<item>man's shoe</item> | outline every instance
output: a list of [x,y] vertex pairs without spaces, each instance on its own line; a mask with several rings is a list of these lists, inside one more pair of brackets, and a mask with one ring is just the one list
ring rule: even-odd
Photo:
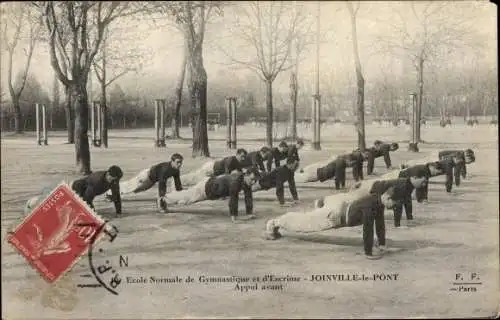
[[365,257],[370,260],[376,260],[381,258],[382,257],[381,255],[365,254]]
[[237,221],[236,216],[231,216],[231,221],[234,223],[238,222]]
[[279,231],[279,227],[274,225],[274,220],[270,219],[266,224],[266,232],[264,236],[265,239],[268,240],[276,240],[282,237],[281,233]]
[[110,194],[105,194],[105,200],[109,202],[112,202],[113,198],[112,200],[112,195]]
[[168,213],[168,209],[166,201],[162,198],[159,198],[157,201],[157,205],[159,212],[164,213]]

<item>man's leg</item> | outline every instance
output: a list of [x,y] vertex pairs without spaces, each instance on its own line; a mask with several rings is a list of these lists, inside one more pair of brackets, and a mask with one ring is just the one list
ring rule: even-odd
[[375,207],[375,229],[380,250],[384,250],[386,245],[386,241],[385,222],[384,213],[385,209],[383,205]]
[[403,204],[407,219],[408,220],[413,220],[412,209],[413,209],[412,205],[412,201],[413,200],[409,199]]
[[315,232],[329,229],[340,226],[340,212],[334,213],[329,207],[324,207],[315,209],[309,212],[289,212],[276,218],[269,220],[266,225],[266,239],[270,240],[274,240],[280,237],[279,229],[284,229],[288,231],[299,232]]
[[183,186],[192,186],[197,184],[205,178],[213,174],[213,168],[215,161],[209,161],[202,165],[200,169],[190,172],[181,176],[181,181]]
[[318,162],[310,165],[295,173],[295,182],[298,183],[314,182],[318,181],[317,170],[322,167],[323,163],[322,162]]
[[[132,193],[136,193],[141,192],[147,190],[153,186],[154,184],[149,178],[150,167],[140,171],[137,175],[130,179],[126,181],[120,182],[120,194],[122,195]],[[106,195],[111,195],[111,191],[107,191]]]
[[363,236],[364,252],[366,256],[372,256],[373,245],[374,229],[374,221],[375,221],[373,213],[371,208],[365,208],[363,212]]
[[467,173],[466,164],[464,163],[462,168],[461,173],[463,179],[466,179]]
[[394,223],[395,227],[400,227],[401,225],[400,226],[402,215],[403,205],[401,204],[396,204],[393,209],[394,217]]
[[209,178],[206,177],[196,185],[188,189],[180,191],[176,191],[169,193],[164,197],[162,198],[166,203],[168,205],[178,204],[181,205],[189,205],[198,202],[206,200],[207,198],[205,191],[205,185]]
[[375,158],[372,153],[370,153],[367,160],[367,175],[369,175],[373,174],[374,164]]

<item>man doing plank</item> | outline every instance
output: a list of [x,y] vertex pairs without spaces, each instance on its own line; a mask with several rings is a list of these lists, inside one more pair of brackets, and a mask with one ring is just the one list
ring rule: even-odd
[[392,165],[390,155],[390,153],[399,149],[399,145],[396,143],[390,143],[392,144],[384,143],[380,140],[376,140],[373,147],[366,149],[365,152],[367,160],[367,175],[373,174],[374,162],[376,158],[383,157],[387,169],[391,169]]
[[186,186],[191,186],[196,184],[207,177],[213,176],[217,176],[230,173],[236,170],[237,171],[242,172],[242,164],[246,157],[248,153],[245,149],[240,149],[237,150],[235,155],[226,157],[222,159],[214,161],[209,161],[202,165],[203,166],[199,169],[191,172],[187,174],[182,175],[181,178],[182,183]]
[[171,192],[162,198],[166,205],[187,205],[207,200],[214,200],[229,197],[229,212],[233,223],[238,215],[238,198],[240,191],[244,192],[246,210],[246,214],[253,218],[253,200],[251,187],[259,177],[259,172],[252,168],[244,173],[238,172],[210,177],[206,177],[189,189],[180,191]]
[[288,182],[289,189],[294,201],[294,202],[298,201],[298,196],[296,188],[294,175],[295,171],[298,166],[298,160],[293,158],[288,158],[285,165],[279,167],[274,169],[269,173],[265,173],[261,175],[260,179],[252,186],[252,191],[255,192],[261,190],[268,190],[272,188],[276,188],[276,196],[281,206],[285,205],[284,194],[284,183]]

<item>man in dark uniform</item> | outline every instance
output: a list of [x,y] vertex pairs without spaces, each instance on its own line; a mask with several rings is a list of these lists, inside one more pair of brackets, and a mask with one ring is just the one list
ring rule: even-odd
[[363,172],[363,166],[364,156],[362,152],[358,149],[355,150],[348,154],[344,155],[346,161],[347,167],[351,167],[352,171],[353,179],[357,182],[364,179]]
[[281,206],[285,205],[284,194],[284,183],[288,182],[289,189],[293,199],[295,203],[299,200],[296,188],[294,176],[296,170],[298,166],[298,160],[294,158],[288,158],[285,165],[279,167],[272,170],[271,172],[262,174],[259,180],[252,187],[252,191],[255,192],[261,190],[268,190],[272,188],[276,188],[276,196]]
[[242,172],[243,170],[242,164],[245,160],[247,156],[248,152],[244,149],[241,148],[237,150],[235,155],[226,157],[218,160],[209,161],[202,165],[200,169],[191,172],[187,174],[181,176],[182,183],[186,186],[191,186],[196,184],[202,180],[207,177],[220,175],[224,174],[228,174],[234,171]]
[[303,147],[304,143],[302,139],[298,139],[295,144],[296,145],[289,146],[285,141],[281,141],[277,148],[273,148],[271,151],[271,155],[268,156],[267,161],[267,171],[270,172],[272,166],[273,160],[276,168],[281,165],[281,161],[290,158],[296,158],[300,163],[300,159],[298,151]]
[[114,203],[116,214],[119,215],[122,213],[122,209],[119,182],[123,175],[121,168],[115,165],[114,165],[104,171],[94,171],[89,175],[71,182],[71,188],[94,210],[93,201],[96,196],[104,194],[106,191],[111,190],[111,199]]
[[[174,153],[170,158],[170,161],[166,162],[162,162],[154,165],[141,171],[133,178],[120,183],[120,189],[121,195],[132,193],[138,193],[151,189],[158,181],[158,198],[163,197],[167,190],[167,182],[169,178],[173,178],[176,191],[182,191],[182,184],[180,178],[180,171],[183,161],[183,156],[178,153]],[[106,198],[110,200],[111,194],[110,190],[106,194]]]
[[259,150],[250,152],[242,163],[242,167],[244,168],[248,168],[253,167],[262,172],[266,172],[266,168],[263,163],[264,159],[267,159],[271,152],[271,149],[265,146]]
[[466,178],[467,170],[466,165],[475,162],[475,155],[472,149],[468,149],[464,150],[443,150],[438,153],[439,160],[443,160],[447,159],[454,158],[458,159],[457,164],[459,165],[455,167],[456,172],[454,176],[459,178],[455,179],[456,185],[459,186],[460,184],[460,176],[465,179]]
[[392,165],[390,155],[390,153],[399,149],[398,143],[390,143],[392,144],[385,143],[379,140],[374,141],[374,146],[365,150],[365,156],[367,159],[367,175],[373,174],[374,162],[376,158],[383,157],[387,169],[391,169]]
[[310,165],[305,167],[295,174],[295,181],[301,183],[314,182],[318,181],[323,182],[327,180],[335,178],[335,187],[337,191],[341,188],[345,188],[346,174],[346,169],[347,165],[346,156],[338,156],[332,161],[327,162],[322,162],[314,163]]
[[228,174],[223,174],[218,176],[206,177],[196,185],[186,190],[170,192],[163,199],[167,205],[187,205],[207,200],[214,200],[229,197],[229,213],[234,223],[238,214],[238,198],[240,191],[243,191],[245,199],[246,213],[249,217],[255,217],[253,214],[253,200],[251,187],[259,177],[259,172],[253,168],[244,173],[240,172],[236,172]]

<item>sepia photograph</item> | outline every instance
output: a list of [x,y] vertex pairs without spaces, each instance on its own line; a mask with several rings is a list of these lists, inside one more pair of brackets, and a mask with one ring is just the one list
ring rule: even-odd
[[496,318],[500,316],[500,271],[497,5],[490,1],[12,1],[0,3],[1,253],[2,319],[289,319]]

